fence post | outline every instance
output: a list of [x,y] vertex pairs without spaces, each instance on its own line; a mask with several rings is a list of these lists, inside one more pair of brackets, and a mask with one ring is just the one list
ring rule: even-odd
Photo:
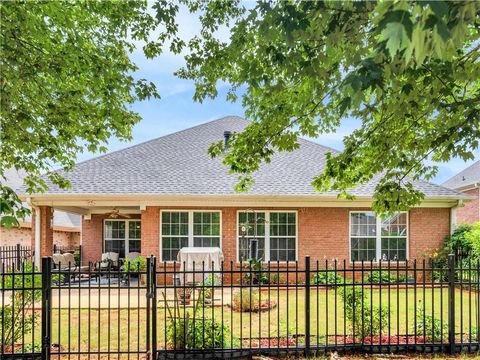
[[42,318],[41,327],[42,343],[41,356],[42,360],[50,360],[51,350],[51,283],[51,279],[52,257],[42,257],[42,293],[41,314]]
[[16,266],[17,270],[20,270],[21,268],[21,247],[19,243],[17,243],[16,246]]
[[83,264],[83,257],[82,250],[83,252],[82,246],[80,243],[79,248],[79,262],[81,267]]
[[152,291],[151,295],[152,313],[152,354],[153,354],[152,358],[156,360],[157,352],[157,289],[156,266],[156,258],[154,255],[151,260],[151,283]]
[[151,344],[150,336],[151,328],[150,320],[151,312],[150,314],[151,304],[151,256],[147,257],[146,276],[146,341],[147,359],[151,358],[150,348]]
[[456,350],[455,345],[455,259],[454,254],[449,254],[448,257],[448,318],[448,322],[449,326],[448,330],[448,334],[450,353],[454,354]]
[[305,357],[310,356],[310,337],[311,333],[310,324],[310,270],[310,256],[306,256],[305,259]]

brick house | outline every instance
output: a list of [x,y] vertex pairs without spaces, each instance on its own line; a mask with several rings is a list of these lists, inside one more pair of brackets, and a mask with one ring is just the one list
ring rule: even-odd
[[[66,248],[73,248],[79,245],[80,241],[80,233],[81,219],[79,215],[68,213],[61,211],[56,211],[52,228],[53,244]],[[23,246],[27,246],[31,245],[32,223],[30,216],[19,222],[19,226],[11,229],[0,227],[0,246],[12,246],[19,244]],[[10,187],[18,190],[22,185],[25,174],[14,169],[8,169],[4,171],[5,180],[5,184]],[[28,207],[28,203],[23,205]]]
[[382,221],[370,209],[376,179],[351,191],[357,198],[353,201],[338,199],[336,192],[316,193],[311,185],[312,178],[323,170],[327,153],[337,151],[300,138],[298,151],[276,154],[270,164],[263,164],[255,176],[256,182],[248,193],[235,193],[233,189],[237,179],[236,175],[231,175],[219,159],[211,159],[206,151],[212,142],[221,140],[231,132],[240,131],[249,123],[240,117],[225,117],[77,164],[73,170],[65,175],[71,182],[71,189],[59,189],[52,186],[47,193],[30,195],[29,201],[36,207],[36,228],[32,240],[41,255],[51,254],[52,235],[50,225],[53,208],[82,214],[81,239],[84,261],[98,261],[104,251],[117,251],[123,256],[130,251],[139,251],[145,255],[155,255],[162,262],[172,264],[180,248],[188,246],[221,246],[226,261],[235,263],[248,257],[252,237],[258,239],[258,252],[264,259],[273,261],[302,260],[307,254],[314,260],[337,258],[349,262],[361,260],[418,258],[439,247],[451,230],[452,209],[468,197],[453,190],[423,181],[416,181],[413,185],[425,193],[425,200],[417,207]]
[[471,201],[466,202],[463,206],[458,208],[456,212],[456,220],[458,224],[467,223],[472,223],[480,221],[480,160],[470,166],[443,183],[442,186],[450,188],[467,195],[471,197]]

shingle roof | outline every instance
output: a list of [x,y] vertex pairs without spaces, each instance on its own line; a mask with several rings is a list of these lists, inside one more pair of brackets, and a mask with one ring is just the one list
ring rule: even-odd
[[457,174],[452,177],[441,185],[452,189],[457,189],[467,187],[476,184],[480,183],[480,160],[473,164]]
[[[54,215],[53,224],[55,226],[70,228],[80,228],[81,217],[78,215],[57,210]],[[23,184],[23,180],[26,175],[25,171],[18,171],[14,169],[6,169],[4,172],[5,180],[5,184],[10,187],[15,191],[21,191]],[[27,216],[22,222],[31,223],[31,217]],[[22,204],[27,207],[30,208],[27,204]]]
[[[71,181],[71,189],[50,188],[49,193],[60,194],[141,194],[164,195],[235,195],[234,187],[238,176],[230,174],[219,158],[212,159],[206,151],[212,143],[223,139],[224,131],[241,131],[249,122],[237,116],[228,116],[108,154],[77,164],[71,172],[62,174]],[[336,195],[335,192],[321,193],[315,192],[311,185],[313,178],[322,172],[326,161],[326,153],[338,151],[307,140],[299,139],[300,148],[294,151],[277,153],[273,157],[271,163],[262,165],[260,170],[254,174],[255,183],[247,194],[251,195]],[[436,197],[456,198],[463,196],[452,190],[423,181],[415,181],[415,186],[425,193],[427,197]],[[371,196],[379,177],[351,191],[358,196]]]

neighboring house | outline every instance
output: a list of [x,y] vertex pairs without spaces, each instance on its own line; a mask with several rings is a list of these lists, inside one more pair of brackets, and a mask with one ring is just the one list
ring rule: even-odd
[[[80,242],[80,235],[81,217],[76,214],[59,211],[55,211],[53,219],[53,244],[67,248],[72,248],[78,246]],[[12,246],[17,244],[26,245],[31,245],[32,241],[31,218],[30,216],[20,221],[19,227],[8,229],[2,226],[0,230],[0,246]],[[22,187],[25,174],[20,173],[13,169],[7,169],[5,172],[5,184],[16,190]],[[28,207],[25,203],[24,205]]]
[[174,261],[180,248],[190,246],[221,246],[226,262],[248,258],[250,243],[256,232],[260,255],[266,260],[276,261],[297,260],[301,263],[306,255],[310,255],[313,261],[336,258],[347,261],[418,258],[438,248],[450,231],[451,209],[469,197],[453,190],[423,181],[415,181],[414,186],[425,193],[425,198],[419,206],[383,221],[370,211],[376,179],[351,191],[357,198],[353,201],[338,199],[335,192],[316,193],[311,185],[312,179],[323,171],[327,153],[337,151],[303,139],[299,140],[300,147],[295,151],[275,154],[270,164],[263,164],[254,177],[256,182],[248,193],[234,193],[234,187],[238,176],[230,174],[219,158],[212,159],[206,151],[212,143],[221,140],[230,132],[239,132],[249,123],[240,117],[225,117],[77,164],[72,171],[65,175],[71,182],[71,189],[60,189],[52,186],[46,193],[30,195],[31,201],[38,209],[36,243],[42,256],[51,252],[51,235],[49,221],[52,207],[82,214],[82,240],[84,261],[98,261],[104,251],[117,251],[123,256],[130,251],[139,251],[145,255],[152,255],[169,264]]
[[467,223],[472,223],[480,221],[480,160],[479,160],[442,184],[442,186],[450,188],[472,197],[471,201],[465,203],[463,207],[458,207],[456,214],[458,224]]

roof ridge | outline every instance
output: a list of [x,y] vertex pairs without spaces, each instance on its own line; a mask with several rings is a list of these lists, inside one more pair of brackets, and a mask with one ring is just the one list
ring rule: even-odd
[[480,160],[477,160],[470,165],[465,168],[459,172],[452,176],[442,183],[442,185],[447,183],[451,180],[459,176],[463,173],[467,171],[471,168],[475,166],[477,166],[478,163],[480,163]]
[[300,137],[298,138],[304,141],[318,146],[326,150],[330,150],[338,154],[339,153],[341,153],[341,151],[332,147],[327,146],[314,141],[309,139],[305,139],[305,138]]

